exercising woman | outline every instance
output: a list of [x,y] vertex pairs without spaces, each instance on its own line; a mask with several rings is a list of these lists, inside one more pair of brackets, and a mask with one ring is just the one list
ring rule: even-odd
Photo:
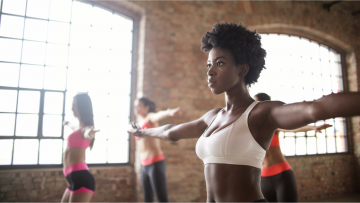
[[94,129],[94,125],[92,103],[88,94],[82,93],[83,94],[78,94],[73,98],[72,109],[74,115],[79,121],[80,126],[75,125],[66,121],[63,124],[70,127],[74,132],[68,136],[67,147],[63,156],[63,172],[69,184],[63,195],[61,202],[90,202],[90,201],[95,190],[95,180],[85,162],[85,151],[89,146],[91,150],[94,143],[94,139],[95,133],[99,131]]
[[[333,126],[328,124],[325,124],[320,126],[306,126],[293,130],[277,129],[274,134],[270,144],[270,148],[266,152],[266,154],[262,164],[261,183],[261,189],[264,196],[267,201],[272,202],[298,202],[298,196],[297,185],[295,175],[289,164],[282,153],[280,148],[279,137],[278,135],[279,131],[288,132],[304,132],[312,130],[321,133],[321,130]],[[269,101],[271,100],[270,96],[264,93],[259,93],[254,96],[255,101]]]
[[207,67],[208,85],[213,94],[225,93],[226,107],[213,109],[195,121],[177,125],[166,125],[161,127],[149,129],[138,129],[134,123],[133,128],[129,133],[136,136],[157,138],[173,141],[190,138],[198,138],[196,146],[196,152],[199,158],[203,160],[208,202],[241,202],[266,201],[261,191],[260,183],[262,163],[274,133],[278,128],[285,129],[295,129],[317,121],[335,117],[344,117],[360,115],[360,93],[345,93],[333,94],[311,102],[304,102],[288,104],[278,101],[257,102],[251,98],[246,86],[256,82],[264,66],[266,52],[261,47],[260,36],[255,32],[250,31],[240,24],[230,23],[219,23],[214,25],[213,29],[203,36],[201,49],[208,53]]
[[[153,202],[153,194],[155,194],[158,202],[168,202],[165,165],[164,156],[160,146],[160,140],[149,137],[145,137],[141,139],[137,139],[137,148],[140,154],[140,161],[142,166],[141,171],[141,179],[144,198],[144,202]],[[166,118],[181,114],[180,107],[174,109],[170,109],[163,111],[155,112],[155,104],[147,98],[143,97],[134,102],[134,112],[138,119],[138,123],[140,124],[142,129],[148,129],[156,127],[159,127],[159,121]]]

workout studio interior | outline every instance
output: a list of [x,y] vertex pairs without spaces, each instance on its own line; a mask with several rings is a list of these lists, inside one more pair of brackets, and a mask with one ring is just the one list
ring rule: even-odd
[[0,201],[7,202],[269,202],[360,202],[360,1],[288,1],[136,0],[0,0]]

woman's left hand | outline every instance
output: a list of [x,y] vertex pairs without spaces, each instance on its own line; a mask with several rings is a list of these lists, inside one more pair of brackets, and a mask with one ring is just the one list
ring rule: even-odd
[[94,130],[94,126],[87,126],[83,128],[84,130],[83,132],[85,133],[83,134],[85,139],[90,140],[91,140],[95,137],[95,133],[99,132],[101,130],[95,129]]
[[322,133],[321,129],[322,130],[333,126],[329,124],[322,124],[324,125],[316,126],[315,127],[315,131],[318,133]]

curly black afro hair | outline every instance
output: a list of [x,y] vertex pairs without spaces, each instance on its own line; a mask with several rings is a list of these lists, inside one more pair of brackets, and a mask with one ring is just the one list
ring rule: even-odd
[[261,36],[255,31],[250,31],[244,26],[242,24],[238,25],[234,23],[218,23],[214,25],[211,31],[206,33],[202,38],[201,43],[202,41],[201,50],[208,53],[212,48],[217,47],[230,50],[234,57],[237,64],[249,64],[249,71],[245,77],[245,81],[246,85],[250,85],[254,83],[258,80],[260,73],[265,67],[265,60],[266,52],[261,46]]

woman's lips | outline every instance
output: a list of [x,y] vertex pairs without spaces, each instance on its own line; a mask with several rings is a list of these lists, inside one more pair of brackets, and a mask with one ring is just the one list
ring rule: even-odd
[[215,81],[208,81],[208,85],[209,87],[213,87],[216,83]]

